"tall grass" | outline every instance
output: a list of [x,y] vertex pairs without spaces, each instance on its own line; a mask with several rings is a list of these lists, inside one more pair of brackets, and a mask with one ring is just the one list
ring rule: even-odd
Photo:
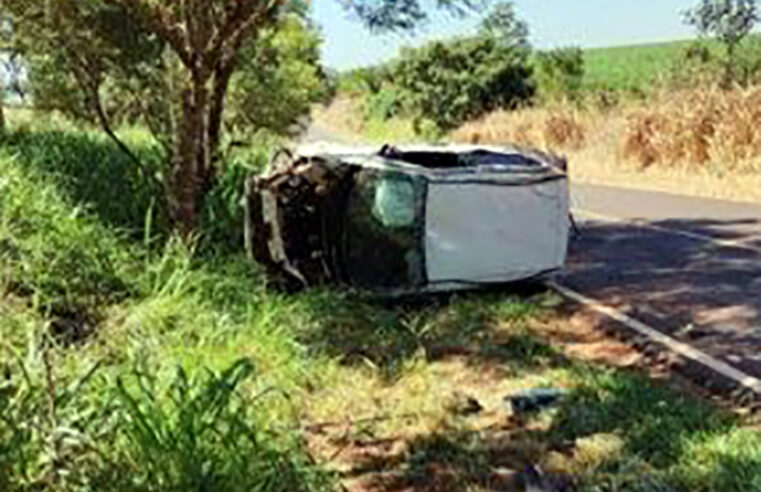
[[283,431],[269,430],[260,410],[266,395],[249,396],[241,392],[241,385],[254,376],[254,368],[248,360],[240,360],[221,372],[197,369],[191,374],[180,367],[172,379],[154,374],[155,368],[137,366],[114,377],[98,363],[78,377],[67,371],[60,351],[49,348],[14,354],[11,361],[4,363],[6,374],[0,388],[0,464],[2,490],[85,490],[152,491],[256,490],[279,491],[328,489],[331,478],[317,470],[302,451],[300,442]]
[[[309,459],[300,441],[282,429],[292,427],[292,406],[280,391],[262,395],[266,388],[292,389],[301,360],[292,340],[272,328],[268,318],[287,311],[288,303],[265,299],[257,269],[241,258],[196,251],[194,247],[174,238],[145,232],[160,191],[141,188],[143,174],[130,175],[135,167],[96,136],[58,133],[16,133],[5,142],[0,157],[0,490],[315,490],[329,487],[331,481]],[[271,421],[280,421],[279,427],[270,429]]]
[[154,221],[159,225],[166,219],[160,215],[163,210],[161,177],[164,172],[161,151],[146,133],[133,133],[129,143],[140,160],[140,164],[136,163],[109,141],[100,135],[87,132],[44,131],[36,132],[22,130],[12,132],[4,138],[4,155],[11,155],[24,168],[46,178],[53,183],[68,203],[83,207],[96,216],[104,225],[130,233],[135,234],[142,230],[148,215],[155,215]]
[[736,172],[752,168],[761,155],[761,88],[754,87],[744,90],[723,91],[716,89],[702,89],[672,93],[643,108],[635,110],[628,115],[626,132],[623,138],[623,151],[626,156],[635,159],[643,165],[686,163],[696,166],[715,165],[725,172]]
[[603,111],[593,106],[557,105],[544,108],[531,108],[515,112],[496,112],[482,119],[468,123],[453,134],[453,139],[472,142],[515,142],[568,152],[580,151],[591,145],[605,145],[610,155],[622,157],[643,166],[688,166],[711,169],[722,173],[757,172],[761,151],[761,88],[754,86],[747,89],[722,90],[714,87],[659,92],[647,101],[626,103],[613,110]]
[[116,301],[128,295],[133,287],[127,273],[131,268],[132,253],[130,246],[119,233],[104,226],[83,207],[59,192],[54,180],[38,171],[27,168],[20,164],[19,159],[5,153],[0,159],[0,285],[14,293],[28,297],[32,303],[50,316],[73,317],[83,316],[82,322],[96,311],[98,306]]

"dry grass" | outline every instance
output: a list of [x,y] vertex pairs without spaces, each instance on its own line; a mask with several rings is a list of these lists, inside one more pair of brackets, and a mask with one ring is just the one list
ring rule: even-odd
[[312,113],[312,120],[316,126],[330,132],[332,136],[348,143],[387,143],[391,142],[404,143],[420,140],[415,134],[411,120],[397,118],[385,121],[376,119],[368,120],[364,118],[361,99],[347,95],[337,97],[329,106],[318,105],[314,107]]
[[623,145],[625,155],[645,166],[657,164],[691,164],[697,167],[713,164],[725,171],[740,171],[757,170],[754,161],[761,157],[761,88],[756,87],[748,90],[722,91],[717,89],[684,91],[661,97],[657,104],[636,110],[627,116],[627,125]]
[[[538,147],[566,154],[570,159],[572,177],[577,181],[649,189],[714,198],[761,203],[761,86],[742,90],[725,91],[711,88],[663,91],[646,101],[625,101],[612,108],[593,103],[582,107],[561,103],[509,112],[498,111],[464,125],[450,135],[453,141],[472,143],[514,143]],[[408,122],[397,120],[386,122],[363,122],[359,100],[340,97],[328,108],[316,108],[313,115],[316,124],[352,141],[389,142],[408,142],[416,139]]]
[[472,143],[498,143],[511,142],[523,145],[530,145],[569,151],[578,150],[584,147],[587,141],[588,126],[582,119],[582,113],[571,108],[558,106],[553,108],[529,109],[513,112],[499,111],[490,114],[481,119],[466,124],[456,131],[451,137],[456,141]]
[[546,108],[530,108],[515,112],[496,112],[463,126],[452,135],[455,141],[478,143],[498,143],[513,142],[533,145],[567,154],[571,160],[574,178],[598,183],[650,188],[666,191],[734,200],[761,202],[761,86],[742,90],[725,91],[709,88],[662,92],[648,101],[626,102],[614,109],[578,108],[561,104]]

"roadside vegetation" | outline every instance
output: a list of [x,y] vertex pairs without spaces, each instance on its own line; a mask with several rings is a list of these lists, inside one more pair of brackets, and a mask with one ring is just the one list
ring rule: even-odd
[[[622,343],[596,338],[571,345],[595,347],[602,341],[615,356],[603,361],[555,349],[569,322],[555,311],[558,300],[542,292],[473,294],[393,305],[376,303],[356,294],[317,290],[290,296],[269,292],[258,269],[235,250],[200,240],[191,244],[172,236],[157,218],[154,201],[140,173],[129,173],[130,161],[110,140],[89,132],[38,129],[11,129],[0,146],[0,374],[0,490],[80,491],[85,490],[334,490],[341,483],[353,490],[490,490],[513,487],[535,475],[525,471],[536,465],[548,490],[634,490],[753,491],[760,482],[761,438],[738,417],[693,398],[679,383],[657,382],[633,367],[612,367],[637,354]],[[528,388],[562,388],[570,394],[547,411],[518,415],[510,412],[502,398]],[[147,162],[157,150],[149,137],[133,131],[124,135]],[[109,176],[114,186],[93,186],[92,176]]]
[[[339,76],[338,93],[333,105],[315,111],[316,122],[344,134],[362,134],[365,139],[375,141],[452,141],[472,143],[514,143],[539,147],[569,155],[573,178],[603,183],[638,186],[738,200],[761,201],[761,149],[759,145],[758,96],[761,75],[760,38],[751,31],[758,19],[754,2],[703,1],[683,16],[700,36],[696,40],[638,46],[582,50],[573,46],[546,51],[532,49],[528,43],[528,28],[512,7],[492,14],[502,19],[501,43],[522,54],[523,71],[520,86],[503,81],[501,90],[486,93],[502,95],[486,103],[472,100],[482,86],[477,76],[468,83],[452,83],[459,91],[451,97],[465,106],[467,100],[482,110],[464,114],[453,124],[451,119],[435,121],[440,111],[418,112],[397,80],[396,71],[410,58],[426,56],[436,50],[436,44],[400,53],[399,57],[383,65],[350,71]],[[438,68],[436,56],[428,56],[426,67],[444,78],[446,73]],[[438,100],[443,94],[430,90],[431,101],[450,107]],[[417,86],[414,98],[427,97],[423,85]],[[488,33],[483,27],[474,39],[483,39]],[[506,100],[503,92],[514,94],[514,100]],[[479,74],[476,66],[466,71]],[[417,124],[422,117],[428,124]]]

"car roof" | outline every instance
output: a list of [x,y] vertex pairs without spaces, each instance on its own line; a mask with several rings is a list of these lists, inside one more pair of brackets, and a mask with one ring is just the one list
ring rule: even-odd
[[[472,174],[476,168],[481,173],[513,174],[518,173],[532,173],[541,172],[564,173],[565,159],[553,154],[549,154],[541,151],[512,145],[506,146],[458,144],[435,145],[427,144],[404,144],[393,147],[386,145],[382,149],[378,146],[337,144],[328,142],[316,142],[302,145],[296,149],[296,155],[302,158],[320,158],[336,166],[349,164],[366,168],[385,169],[395,169],[411,173],[428,175],[432,174],[443,175]],[[396,158],[394,154],[414,154],[417,153],[450,153],[460,155],[495,154],[504,158],[491,161],[480,162],[475,166],[462,165],[445,169],[430,167],[409,162],[400,157]]]

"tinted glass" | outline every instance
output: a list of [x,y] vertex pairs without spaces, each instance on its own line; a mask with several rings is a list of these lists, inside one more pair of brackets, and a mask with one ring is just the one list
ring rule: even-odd
[[399,173],[364,170],[355,175],[355,185],[351,193],[349,201],[346,247],[347,271],[353,285],[365,288],[394,288],[413,287],[421,284],[423,280],[423,264],[421,239],[424,181]]

